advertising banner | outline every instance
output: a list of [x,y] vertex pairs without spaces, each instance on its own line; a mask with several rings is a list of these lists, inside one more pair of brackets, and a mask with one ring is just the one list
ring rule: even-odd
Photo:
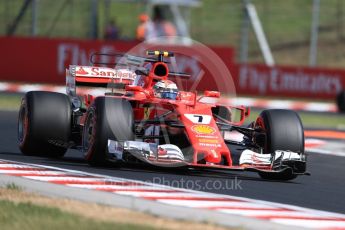
[[235,68],[239,69],[236,73],[237,77],[236,84],[236,89],[243,94],[251,95],[279,97],[302,98],[334,99],[335,99],[336,95],[345,88],[345,70],[321,68],[295,67],[280,66],[270,67],[263,65],[252,64],[254,65],[239,65]]
[[[188,72],[193,76],[188,80],[182,80],[183,90],[188,90],[198,81],[197,85],[194,90],[222,90],[222,88],[235,89],[238,95],[305,98],[334,99],[338,93],[345,88],[345,70],[339,69],[317,68],[286,66],[280,66],[270,67],[258,64],[236,64],[234,58],[234,49],[230,47],[210,47],[223,62],[231,74],[233,80],[229,81],[234,87],[223,87],[226,81],[221,81],[221,75],[225,72],[219,71],[219,65],[212,61],[212,55],[208,56],[185,46],[162,45],[158,46],[146,46],[139,48],[140,54],[144,54],[145,49],[156,49],[170,50],[176,52],[175,64],[173,71]],[[0,48],[2,55],[0,66],[1,70],[0,81],[35,83],[47,83],[61,85],[65,84],[65,70],[70,65],[88,66],[90,55],[96,52],[105,53],[127,52],[139,44],[134,41],[113,41],[91,40],[55,39],[41,38],[0,37]],[[201,78],[200,70],[204,70]],[[185,52],[189,55],[184,56]]]

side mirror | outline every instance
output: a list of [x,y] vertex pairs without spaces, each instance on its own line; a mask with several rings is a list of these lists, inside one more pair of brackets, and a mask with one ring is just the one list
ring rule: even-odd
[[250,114],[250,108],[248,107],[245,108],[245,114],[244,112],[245,117],[248,117]]

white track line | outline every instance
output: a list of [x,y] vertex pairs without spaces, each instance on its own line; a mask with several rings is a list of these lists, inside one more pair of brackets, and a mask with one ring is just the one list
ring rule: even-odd
[[308,228],[317,228],[330,229],[332,228],[340,230],[345,228],[345,222],[343,221],[335,221],[317,220],[309,221],[296,219],[290,218],[292,219],[285,219],[273,218],[271,221],[276,223],[290,225],[298,226],[302,226]]
[[[10,161],[5,161],[1,160],[0,165],[8,169],[0,171],[2,173],[11,175],[10,170],[16,171],[26,172],[25,168],[35,168],[35,170],[28,170],[32,173],[37,173],[37,176],[21,176],[30,179],[56,183],[58,181],[67,186],[92,189],[109,189],[109,191],[118,194],[137,197],[171,205],[201,209],[208,209],[218,212],[264,219],[268,221],[301,227],[310,227],[317,228],[322,227],[326,228],[341,227],[345,226],[345,215],[334,213],[321,211],[294,206],[239,197],[224,195],[213,194],[204,192],[176,188],[138,181],[100,175],[73,170],[67,170],[62,168],[31,164],[27,164]],[[66,173],[66,176],[62,175],[56,176],[43,176],[38,173],[51,172]],[[93,183],[106,183],[103,185]],[[318,224],[322,218],[322,224]],[[121,183],[119,184],[110,184],[112,183]],[[125,191],[116,191],[116,189]]]
[[123,189],[134,190],[132,191],[144,189],[149,190],[149,189],[154,190],[162,190],[171,191],[171,189],[165,189],[149,186],[134,186],[130,185],[126,186],[122,185],[99,185],[77,184],[67,184],[68,186],[81,188],[94,189],[105,190],[109,189],[110,190]]
[[19,174],[23,176],[28,174],[37,175],[66,175],[66,173],[64,172],[55,171],[43,170],[40,171],[36,170],[0,170],[0,173],[7,174]]
[[22,176],[28,179],[30,179],[42,181],[48,181],[46,182],[53,181],[65,181],[66,183],[76,181],[80,182],[95,181],[99,181],[104,182],[107,180],[103,179],[98,179],[91,177],[85,177],[67,176],[63,177],[49,176],[41,176],[37,175],[39,176]]

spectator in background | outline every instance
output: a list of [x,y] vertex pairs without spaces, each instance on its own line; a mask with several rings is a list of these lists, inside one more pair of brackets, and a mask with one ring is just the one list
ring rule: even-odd
[[119,32],[120,34],[119,28],[118,28],[114,19],[113,19],[111,20],[110,20],[105,29],[104,34],[104,39],[109,40],[114,40],[119,39]]
[[137,26],[136,33],[136,39],[141,41],[145,40],[150,32],[149,31],[151,28],[152,30],[152,22],[150,20],[148,15],[146,14],[140,14],[139,17],[139,25]]
[[166,19],[166,16],[162,8],[158,6],[155,6],[153,10],[153,18],[152,23],[149,19],[150,24],[146,24],[145,37],[145,39],[158,38],[156,37],[167,36],[176,36],[177,34],[175,26],[170,22]]

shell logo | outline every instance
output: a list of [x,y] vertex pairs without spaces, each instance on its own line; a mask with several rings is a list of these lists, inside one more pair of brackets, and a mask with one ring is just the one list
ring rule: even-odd
[[195,125],[191,127],[192,131],[198,134],[212,134],[216,132],[216,131],[213,127],[206,125]]

